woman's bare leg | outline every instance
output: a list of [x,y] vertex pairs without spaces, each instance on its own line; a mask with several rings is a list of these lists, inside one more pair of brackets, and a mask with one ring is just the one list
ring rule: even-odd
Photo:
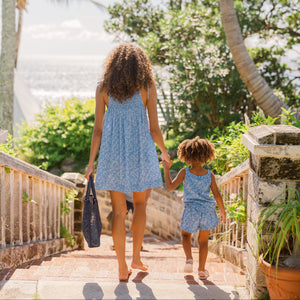
[[125,217],[127,212],[126,201],[126,194],[116,191],[110,191],[113,212],[112,225],[112,235],[116,253],[118,261],[119,271],[119,280],[127,280],[129,275],[128,267],[126,263],[125,256],[125,244],[126,236],[125,221]]
[[210,230],[199,230],[198,240],[199,250],[199,266],[198,271],[205,271],[205,266],[208,253],[208,242]]
[[134,192],[133,195],[134,210],[132,223],[133,243],[133,254],[131,267],[137,269],[145,271],[148,269],[148,266],[143,264],[141,261],[140,255],[144,234],[146,222],[146,203],[148,198],[150,194],[150,189],[143,192]]

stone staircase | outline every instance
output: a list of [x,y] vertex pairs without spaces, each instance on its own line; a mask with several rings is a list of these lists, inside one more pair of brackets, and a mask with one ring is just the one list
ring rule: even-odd
[[[198,255],[198,249],[193,247],[194,265],[194,273],[190,274],[183,273],[183,268],[185,261],[182,245],[173,241],[165,240],[150,236],[144,238],[142,257],[144,263],[149,264],[149,271],[144,273],[135,269],[127,282],[119,282],[118,277],[115,251],[111,250],[112,240],[111,236],[103,234],[101,238],[101,248],[88,248],[59,254],[26,264],[14,269],[4,269],[0,275],[0,299],[139,299],[249,299],[244,288],[246,277],[243,270],[222,259],[214,254],[209,253],[206,267],[211,274],[208,280],[199,280],[197,275]],[[129,234],[126,241],[127,262],[130,263],[132,247],[132,238]]]

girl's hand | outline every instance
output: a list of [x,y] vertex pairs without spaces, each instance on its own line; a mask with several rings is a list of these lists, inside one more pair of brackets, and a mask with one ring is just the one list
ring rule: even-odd
[[172,160],[171,162],[170,157],[168,153],[166,152],[165,152],[161,154],[161,160],[163,161],[167,161],[167,162],[172,164]]
[[164,168],[169,169],[172,165],[172,161],[168,162],[165,160],[163,160],[160,162]]
[[225,211],[221,211],[219,215],[220,220],[221,218],[221,222],[223,225],[226,219],[226,215]]
[[94,179],[94,174],[95,170],[93,166],[89,166],[89,164],[86,169],[85,176],[85,177],[88,181],[90,176],[91,177]]

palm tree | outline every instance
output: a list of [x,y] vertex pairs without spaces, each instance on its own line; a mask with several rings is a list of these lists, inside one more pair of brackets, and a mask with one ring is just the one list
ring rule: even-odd
[[1,45],[0,68],[0,128],[8,130],[12,135],[13,131],[13,113],[14,93],[13,95],[14,79],[15,47],[16,41],[15,18],[15,0],[2,0],[2,32]]
[[16,0],[16,6],[19,11],[18,20],[18,27],[16,37],[16,42],[15,59],[15,68],[17,68],[18,57],[18,53],[20,44],[21,35],[23,16],[23,10],[27,9],[26,8],[27,0]]
[[[281,106],[288,110],[288,106],[281,101],[273,92],[267,83],[259,73],[247,50],[244,43],[234,5],[234,0],[220,0],[220,4],[222,23],[228,44],[236,66],[240,74],[248,89],[252,94],[257,103],[264,113],[272,117],[276,117],[282,113]],[[296,112],[295,117],[300,120],[300,114]]]

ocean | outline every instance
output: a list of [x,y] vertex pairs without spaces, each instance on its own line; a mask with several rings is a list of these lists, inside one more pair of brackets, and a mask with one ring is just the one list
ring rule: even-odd
[[97,56],[26,56],[19,59],[17,71],[38,103],[42,106],[47,102],[54,103],[60,103],[65,99],[69,99],[75,97],[82,99],[88,99],[95,96],[96,84],[102,74],[105,57]]
[[[18,63],[17,72],[28,88],[36,101],[33,101],[41,108],[47,103],[59,104],[68,99],[75,97],[83,100],[95,97],[96,84],[103,73],[105,58],[107,58],[103,56],[27,56],[20,58]],[[166,123],[158,105],[158,117],[160,125]],[[159,93],[157,97],[162,97]]]

